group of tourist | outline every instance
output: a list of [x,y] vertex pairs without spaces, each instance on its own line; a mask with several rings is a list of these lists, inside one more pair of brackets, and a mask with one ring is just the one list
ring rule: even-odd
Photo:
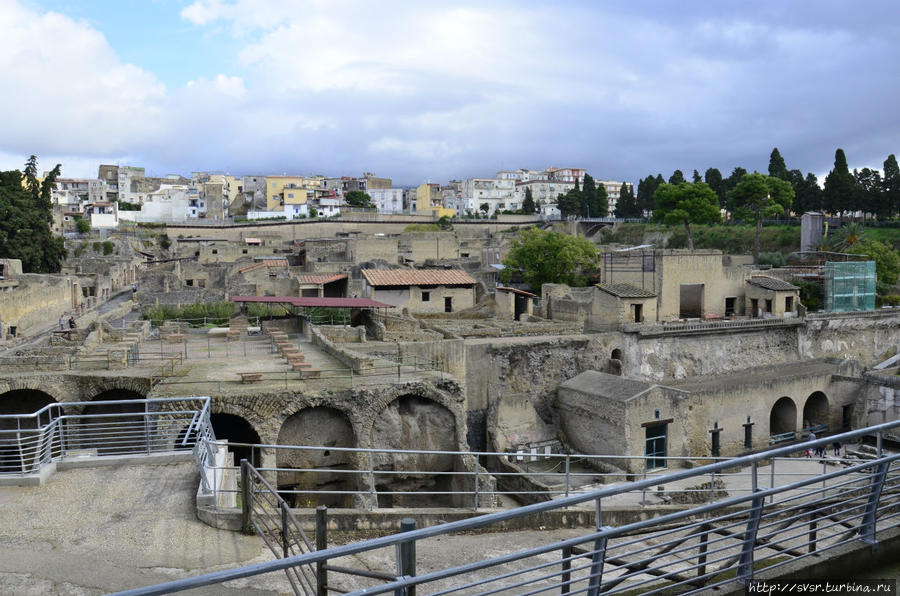
[[[814,448],[806,448],[806,457],[824,457],[826,454],[827,445],[823,444],[814,447]],[[839,441],[835,441],[832,445],[834,456],[839,457],[841,453],[841,444]],[[811,442],[816,441],[817,437],[813,431],[809,432],[808,440]]]

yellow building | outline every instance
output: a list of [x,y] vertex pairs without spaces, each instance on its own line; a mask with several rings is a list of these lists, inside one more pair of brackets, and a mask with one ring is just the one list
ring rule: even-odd
[[427,212],[430,207],[442,207],[442,195],[440,185],[435,183],[426,183],[417,187],[416,192],[416,197],[417,207],[420,212]]
[[431,207],[430,211],[433,217],[438,218],[438,219],[445,216],[451,218],[455,217],[455,209],[442,207],[438,206],[439,207]]
[[282,211],[285,204],[302,204],[306,202],[306,194],[307,182],[305,178],[300,176],[266,176],[266,185],[267,211]]

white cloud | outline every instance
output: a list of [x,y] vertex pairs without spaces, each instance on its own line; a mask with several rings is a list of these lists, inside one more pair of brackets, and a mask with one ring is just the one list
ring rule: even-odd
[[220,63],[212,73],[187,73],[188,85],[168,89],[140,65],[125,64],[93,26],[61,15],[27,9],[18,0],[0,0],[0,111],[16,116],[4,122],[0,143],[0,160],[21,154],[13,168],[31,153],[110,161],[124,156],[166,172],[208,169],[350,173],[373,169],[400,182],[488,174],[502,165],[539,167],[554,163],[582,164],[601,177],[634,178],[647,172],[731,167],[764,168],[772,146],[779,145],[790,167],[817,169],[830,165],[835,147],[872,144],[876,156],[897,138],[898,124],[892,117],[893,83],[884,77],[884,57],[897,52],[896,34],[884,24],[854,29],[837,16],[796,19],[780,3],[763,0],[761,9],[719,8],[714,13],[695,7],[652,11],[625,3],[454,2],[367,2],[347,0],[197,0],[180,11],[182,22],[200,35],[226,35],[237,49],[237,64]]

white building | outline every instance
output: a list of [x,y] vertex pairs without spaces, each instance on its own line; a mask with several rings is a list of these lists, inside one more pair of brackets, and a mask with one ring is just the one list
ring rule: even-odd
[[520,182],[543,178],[542,173],[534,170],[518,169],[519,170],[502,171],[498,171],[496,176],[498,179],[509,180],[513,180],[516,182]]
[[[182,222],[190,218],[196,218],[199,214],[199,193],[195,190],[193,196],[189,192],[189,187],[182,185],[176,185],[162,184],[159,189],[146,195],[140,211],[122,211],[119,219],[143,222]],[[192,196],[196,206],[191,205]]]
[[89,220],[91,227],[95,229],[108,228],[117,228],[119,220],[118,215],[117,203],[113,202],[98,202],[85,205],[84,217]]
[[388,188],[384,189],[374,188],[369,188],[368,193],[377,209],[379,213],[403,213],[403,190],[398,188]]
[[532,198],[535,203],[538,213],[544,217],[558,217],[560,214],[556,204],[559,195],[563,195],[574,188],[574,182],[564,182],[552,181],[545,179],[536,179],[525,182],[517,183],[516,188],[516,193],[520,201],[524,201],[526,189],[531,189]]
[[465,204],[466,208],[456,211],[461,214],[467,211],[481,211],[481,206],[486,204],[488,208],[487,214],[491,215],[497,211],[520,209],[521,203],[515,192],[517,182],[512,179],[488,178],[468,178],[461,184],[461,199]]
[[145,178],[145,168],[141,167],[125,166],[118,166],[118,196],[119,200],[132,203],[139,202],[139,199],[133,195],[131,191],[133,178]]

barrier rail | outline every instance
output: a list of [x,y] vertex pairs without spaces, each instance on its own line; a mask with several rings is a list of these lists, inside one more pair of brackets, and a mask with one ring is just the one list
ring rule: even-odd
[[53,403],[33,413],[0,415],[0,476],[24,476],[39,473],[44,466],[71,455],[87,455],[104,456],[150,454],[194,448],[199,439],[212,442],[215,438],[208,419],[209,397],[197,397]]
[[[330,591],[358,594],[414,594],[423,587],[436,594],[534,594],[551,592],[574,593],[692,593],[728,584],[747,584],[762,570],[773,570],[793,561],[820,554],[850,543],[876,544],[879,532],[897,530],[900,513],[900,455],[885,455],[881,447],[883,434],[900,426],[900,420],[805,443],[804,447],[826,446],[834,440],[846,443],[874,433],[877,443],[877,458],[823,474],[761,489],[760,464],[796,452],[795,445],[665,475],[665,483],[706,478],[738,466],[750,468],[750,491],[745,495],[725,498],[700,506],[614,527],[605,524],[603,503],[626,492],[651,490],[661,479],[652,478],[477,517],[271,561],[123,592],[127,596],[164,594],[295,567],[337,567],[333,562],[340,557],[372,555],[372,561],[384,561],[383,549],[397,549],[386,558],[394,563],[387,569],[369,569],[395,578],[391,581],[354,575],[351,583],[340,583],[336,577],[318,573],[315,593],[308,588],[301,593],[323,595]],[[455,564],[446,563],[447,557],[433,564],[434,570],[417,576],[415,554],[425,542],[460,532],[501,527],[508,521],[585,504],[594,504],[596,528],[579,536],[483,559],[478,549],[468,554],[470,560]]]

